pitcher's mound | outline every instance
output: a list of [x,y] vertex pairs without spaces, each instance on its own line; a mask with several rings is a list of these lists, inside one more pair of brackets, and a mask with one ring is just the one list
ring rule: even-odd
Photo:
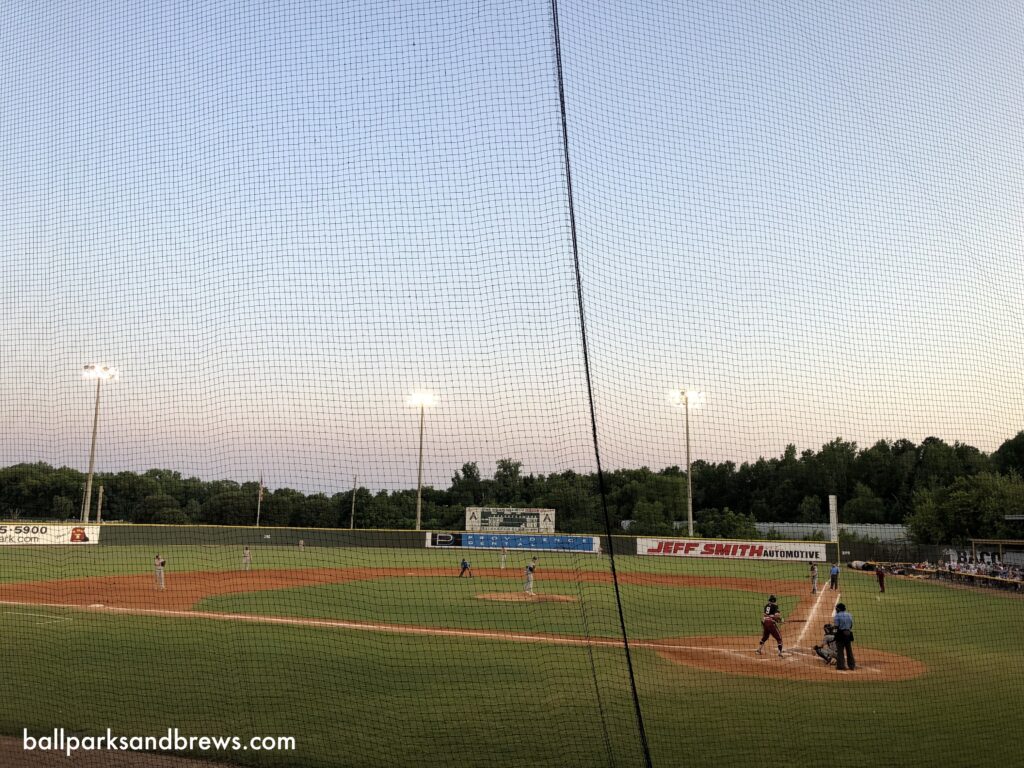
[[514,592],[510,593],[488,593],[475,595],[477,599],[510,602],[577,602],[577,598],[571,596],[554,594],[539,594],[531,595],[521,592]]

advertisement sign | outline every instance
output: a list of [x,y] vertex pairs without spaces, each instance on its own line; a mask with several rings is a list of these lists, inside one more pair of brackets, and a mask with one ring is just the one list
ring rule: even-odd
[[651,538],[637,538],[636,543],[637,555],[671,556],[677,557],[791,561],[826,561],[826,544],[822,542],[776,542],[754,541],[716,541],[685,539]]
[[82,545],[98,543],[101,528],[97,525],[83,525],[2,523],[0,527],[0,545]]
[[544,508],[508,508],[486,507],[467,507],[465,529],[471,531],[515,532],[534,533],[555,533],[555,510]]
[[601,550],[600,537],[592,536],[557,535],[536,535],[497,533],[427,533],[426,538],[426,546],[431,548],[452,547],[480,549],[497,549],[547,551],[577,552],[599,554]]

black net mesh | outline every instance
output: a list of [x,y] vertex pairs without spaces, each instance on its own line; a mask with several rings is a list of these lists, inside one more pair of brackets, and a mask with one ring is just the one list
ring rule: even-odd
[[[194,759],[249,766],[500,765],[811,765],[828,760],[837,729],[851,758],[870,765],[1012,764],[1017,754],[1004,732],[1024,680],[1016,670],[1024,543],[1024,390],[1021,327],[1022,14],[1016,4],[556,2],[549,0],[273,2],[64,3],[13,5],[0,34],[0,228],[3,438],[0,447],[0,621],[6,644],[0,765],[80,765],[181,766]],[[853,671],[839,672],[825,629],[844,603],[855,621]],[[828,515],[832,503],[844,528],[837,543]]]

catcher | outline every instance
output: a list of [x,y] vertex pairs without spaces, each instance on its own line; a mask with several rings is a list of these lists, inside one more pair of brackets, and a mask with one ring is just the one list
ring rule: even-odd
[[824,626],[824,636],[821,645],[814,645],[814,652],[822,659],[826,665],[830,665],[836,658],[837,653],[835,639],[836,631],[834,626],[827,622]]
[[764,608],[761,621],[763,631],[759,646],[756,652],[759,656],[762,654],[764,643],[772,636],[777,642],[778,653],[780,657],[784,657],[783,650],[783,640],[778,626],[784,622],[777,604],[777,599],[775,595],[770,595]]

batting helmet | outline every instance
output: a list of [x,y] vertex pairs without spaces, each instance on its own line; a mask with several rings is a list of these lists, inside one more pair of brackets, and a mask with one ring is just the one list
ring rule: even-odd
[[777,602],[777,599],[775,595],[770,595],[768,598],[768,602],[773,603]]

